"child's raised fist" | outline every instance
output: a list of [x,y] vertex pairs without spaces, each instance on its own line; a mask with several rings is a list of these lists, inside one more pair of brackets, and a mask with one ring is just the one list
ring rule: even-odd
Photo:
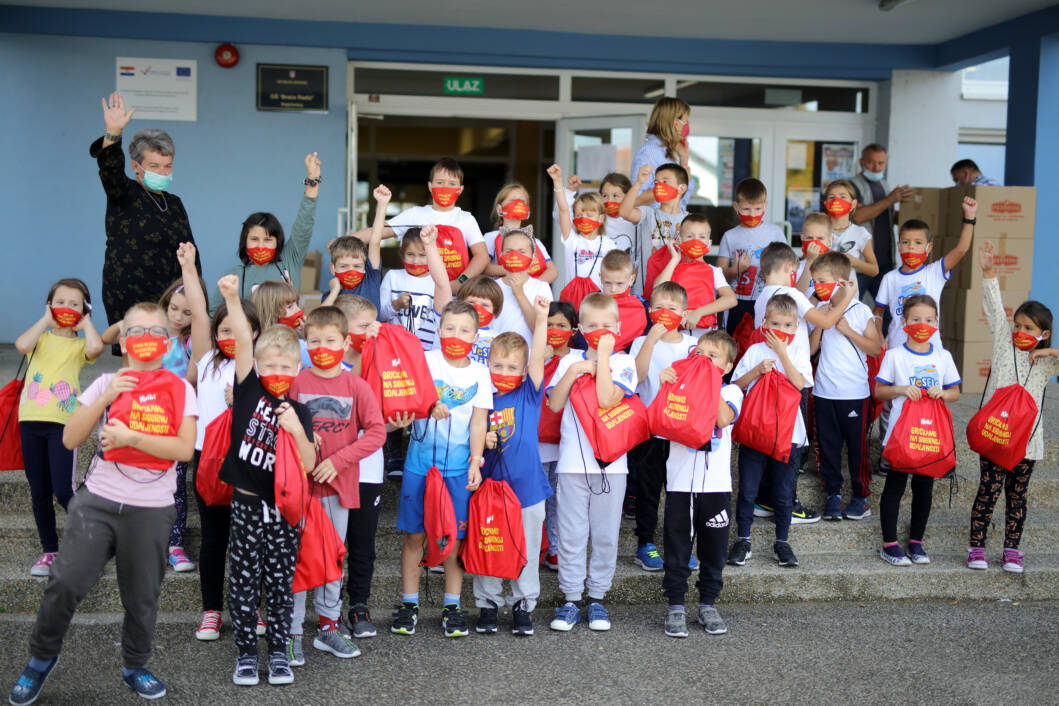
[[533,306],[535,312],[537,316],[547,319],[550,309],[551,302],[546,298],[538,296],[534,299]]
[[557,164],[553,164],[547,168],[546,172],[552,180],[556,187],[556,188],[560,188],[562,184],[562,168]]
[[654,167],[649,164],[644,164],[639,168],[637,175],[637,183],[641,183],[645,182],[653,176],[654,172]]
[[222,276],[218,281],[217,285],[221,294],[225,299],[238,298],[239,291],[239,277],[233,274]]
[[995,262],[995,248],[992,242],[987,240],[979,247],[980,261],[980,266],[984,274],[994,270]]
[[432,224],[423,227],[420,232],[420,238],[425,247],[436,246],[437,231],[437,227]]
[[304,159],[308,178],[313,179],[317,179],[320,177],[321,169],[321,162],[316,152],[308,154]]
[[975,217],[978,203],[973,197],[965,196],[961,204],[965,218],[972,219]]
[[191,266],[193,267],[195,263],[196,249],[195,245],[190,242],[184,242],[179,245],[176,253],[178,262],[182,267]]
[[392,196],[390,190],[384,185],[381,184],[373,190],[373,196],[376,201],[381,204],[389,202]]
[[567,180],[567,188],[572,191],[578,191],[582,185],[582,181],[578,174],[571,174]]

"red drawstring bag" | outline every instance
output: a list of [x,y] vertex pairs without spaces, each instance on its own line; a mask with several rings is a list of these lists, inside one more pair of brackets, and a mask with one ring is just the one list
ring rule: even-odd
[[651,433],[694,449],[700,449],[710,442],[715,428],[721,384],[721,371],[706,355],[695,355],[675,362],[672,366],[677,375],[677,383],[662,383],[655,398],[647,410]]
[[644,304],[640,298],[632,295],[616,298],[619,312],[619,333],[616,337],[614,351],[625,351],[637,337],[644,335],[648,320]]
[[885,403],[875,398],[876,378],[881,368],[882,362],[886,352],[886,347],[884,346],[878,356],[867,356],[867,369],[871,400],[870,404],[871,416],[869,421],[873,422],[878,418],[881,413]]
[[667,247],[661,247],[653,252],[648,259],[645,275],[643,297],[649,301],[653,290],[653,286],[657,278],[669,263],[672,257]]
[[[559,444],[560,440],[560,435],[562,412],[553,412],[548,405],[547,395],[543,397],[539,428],[539,443]],[[547,389],[555,373],[561,358],[558,356],[554,356],[545,363],[542,381],[542,389]]]
[[322,504],[317,498],[310,498],[304,525],[301,531],[292,588],[293,593],[305,591],[336,581],[343,579],[343,560],[346,554],[344,539],[340,537]]
[[274,467],[274,493],[277,508],[290,525],[297,526],[308,510],[310,495],[305,465],[292,435],[283,429],[278,429],[276,441],[276,457]]
[[207,425],[195,477],[196,489],[207,506],[230,506],[233,487],[219,479],[219,473],[231,444],[231,428],[232,410],[228,407],[224,412]]
[[470,261],[468,250],[464,237],[460,229],[454,226],[442,225],[437,225],[437,247],[448,274],[450,281],[456,280],[467,267]]
[[24,356],[20,363],[14,379],[5,385],[0,391],[0,420],[3,420],[3,426],[0,432],[0,470],[22,470],[25,466],[23,458],[20,437],[18,409],[23,386],[25,382],[22,372],[23,365],[27,363]]
[[1032,396],[1021,384],[1015,383],[996,390],[988,403],[983,406],[973,415],[966,428],[966,436],[971,449],[980,455],[1009,471],[1024,459],[1029,441],[1034,431],[1039,408]]
[[577,378],[571,390],[570,401],[592,449],[594,456],[602,467],[616,460],[637,445],[651,438],[646,407],[637,395],[625,396],[614,406],[606,409],[600,408],[594,376],[585,374]]
[[733,365],[737,364],[739,360],[751,346],[758,342],[764,342],[764,336],[754,324],[754,317],[749,313],[744,313],[743,318],[741,319],[733,333],[733,337],[738,346],[738,353],[736,359]]
[[800,412],[801,392],[778,370],[774,369],[760,376],[745,396],[741,411],[733,430],[733,440],[785,463],[789,460],[797,417]]
[[[690,311],[711,303],[716,299],[716,293],[714,287],[714,273],[710,265],[700,260],[679,263],[674,270],[672,280],[682,286],[687,292],[687,309]],[[709,314],[702,317],[696,322],[688,322],[693,328],[709,328],[717,326],[717,314]]]
[[883,452],[884,457],[894,470],[940,478],[956,466],[954,432],[951,413],[943,400],[928,398],[924,389],[920,400],[905,399],[900,414],[894,425]]
[[451,552],[457,539],[458,529],[452,500],[440,471],[436,466],[432,466],[428,472],[425,486],[423,515],[426,534],[426,553],[420,564],[428,567],[441,565]]
[[[123,373],[137,379],[135,389],[120,394],[107,409],[105,420],[118,419],[132,430],[151,435],[166,436],[176,436],[183,420],[186,388],[184,381],[169,370],[160,369],[149,371],[127,371]],[[170,459],[161,459],[131,447],[122,447],[104,452],[104,460],[144,469],[163,471],[173,466],[174,461]]]
[[362,354],[362,376],[369,384],[376,397],[381,403],[384,420],[395,418],[397,414],[412,412],[417,419],[428,417],[432,406],[439,400],[420,340],[400,326],[383,323],[377,337],[367,339]]
[[565,301],[573,305],[576,311],[580,311],[580,306],[584,298],[590,293],[600,291],[599,287],[595,283],[590,277],[574,277],[561,291],[559,297],[560,301]]
[[[541,248],[539,243],[534,239],[534,245],[535,249],[531,265],[527,271],[530,277],[537,278],[546,270],[546,259]],[[495,241],[494,252],[498,261],[502,250],[503,234],[497,234]]]
[[468,513],[468,534],[460,549],[460,558],[466,571],[476,575],[510,579],[518,579],[527,561],[524,529],[522,521],[522,509],[517,497],[507,481],[488,478],[470,498]]

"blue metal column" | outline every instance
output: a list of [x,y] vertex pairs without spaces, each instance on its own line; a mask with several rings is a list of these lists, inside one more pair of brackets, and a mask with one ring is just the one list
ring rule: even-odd
[[[1059,313],[1059,278],[1055,278],[1055,266],[1059,259],[1059,236],[1056,232],[1055,202],[1059,194],[1059,169],[1056,164],[1059,153],[1059,33],[1041,38],[1039,46],[1039,77],[1036,98],[1036,107],[1033,183],[1037,188],[1036,231],[1035,236],[1033,277],[1031,295]],[[1009,123],[1008,144],[1024,139],[1019,133],[1012,133]],[[1057,340],[1053,326],[1053,347]]]
[[1007,142],[1005,160],[1005,185],[1028,186],[1034,184],[1035,149],[1040,81],[1043,74],[1041,70],[1041,41],[1039,37],[1029,37],[1011,45],[1009,71],[1009,85],[1007,107]]

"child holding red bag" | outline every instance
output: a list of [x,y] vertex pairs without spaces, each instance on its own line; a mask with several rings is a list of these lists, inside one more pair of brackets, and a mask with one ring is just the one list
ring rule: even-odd
[[[638,274],[634,286],[636,293],[645,292],[645,278],[650,257],[657,250],[676,240],[680,225],[688,214],[682,202],[689,185],[688,171],[678,163],[665,163],[655,169],[651,164],[645,164],[640,167],[632,187],[625,195],[619,212],[622,218],[636,225],[636,240],[632,253]],[[653,195],[658,207],[652,204],[636,206],[637,198],[645,183],[653,177]]]
[[969,568],[983,570],[989,568],[985,553],[986,535],[993,511],[1002,489],[1006,500],[1003,570],[1021,574],[1024,569],[1024,554],[1018,549],[1026,516],[1026,499],[1029,479],[1036,461],[1043,458],[1043,395],[1047,383],[1059,373],[1059,349],[1049,347],[1053,320],[1051,311],[1041,303],[1031,300],[1020,305],[1015,312],[1013,330],[1008,324],[994,267],[994,246],[988,241],[979,249],[983,278],[983,307],[988,321],[993,347],[990,377],[982,399],[983,404],[989,401],[998,389],[1018,383],[1023,386],[1037,404],[1038,416],[1026,449],[1026,457],[1009,471],[984,457],[980,456],[981,480],[972,511],[967,564]]
[[[905,399],[918,400],[924,394],[951,404],[959,398],[960,376],[950,354],[930,341],[938,329],[937,303],[929,295],[912,295],[904,300],[902,322],[906,340],[902,345],[887,350],[876,380],[875,399],[892,401],[892,420],[896,421],[900,416]],[[930,563],[930,558],[923,548],[923,540],[931,508],[934,478],[926,475],[912,474],[911,482],[912,492],[911,521],[907,556],[900,546],[897,536],[899,505],[909,479],[909,473],[890,468],[880,500],[880,516],[883,539],[880,557],[896,567]],[[896,425],[891,422],[881,443],[884,449]]]
[[648,303],[641,297],[632,293],[632,286],[637,274],[633,260],[630,255],[621,250],[612,250],[603,258],[601,272],[602,292],[611,297],[618,303],[619,315],[619,327],[615,349],[626,353],[633,341],[647,332],[649,328],[648,317]]

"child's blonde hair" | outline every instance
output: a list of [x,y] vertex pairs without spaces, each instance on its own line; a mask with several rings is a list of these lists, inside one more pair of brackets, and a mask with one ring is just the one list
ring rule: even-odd
[[365,311],[369,311],[375,319],[378,317],[378,310],[374,303],[364,297],[354,294],[342,294],[336,300],[334,304],[347,318],[352,318]]
[[831,194],[833,190],[839,187],[846,189],[848,193],[853,199],[857,199],[857,191],[854,185],[850,181],[843,179],[831,181],[824,192],[824,196],[825,200]]
[[573,206],[580,204],[583,212],[586,207],[594,210],[600,215],[601,223],[597,231],[599,235],[605,235],[605,222],[606,208],[601,195],[596,192],[584,192],[576,197]]
[[600,292],[596,291],[586,295],[580,306],[579,315],[580,320],[584,318],[586,308],[609,312],[617,318],[619,317],[619,311],[617,302],[614,298]]
[[[182,278],[178,278],[166,289],[160,297],[158,302],[168,319],[168,309],[174,295],[178,293],[184,293],[184,286]],[[190,335],[191,329],[190,321],[181,331],[179,335],[181,338],[186,340]],[[202,292],[207,291],[205,283],[200,277],[199,282]]]
[[727,363],[734,363],[738,355],[738,345],[732,336],[722,329],[704,332],[698,340],[697,345],[700,345],[705,342],[710,342],[716,344],[724,350],[727,358]]
[[264,330],[257,339],[254,350],[255,358],[259,358],[270,350],[274,350],[281,355],[291,357],[301,362],[301,353],[299,341],[296,333],[290,327],[282,325],[272,325]]
[[490,357],[492,357],[494,353],[498,355],[509,355],[516,352],[522,354],[524,364],[528,359],[529,351],[529,347],[525,339],[520,334],[509,331],[496,336],[491,342]]
[[521,190],[526,196],[528,202],[529,198],[529,191],[520,183],[514,181],[503,186],[497,194],[494,200],[492,211],[492,221],[494,225],[499,225],[503,219],[499,213],[498,209],[511,193],[517,190]]
[[310,328],[323,328],[329,326],[335,326],[344,338],[348,333],[348,323],[347,318],[343,311],[335,306],[321,306],[312,310],[306,317],[305,323],[306,337],[308,335]]
[[367,261],[368,253],[366,245],[359,238],[352,236],[344,236],[336,239],[329,248],[329,253],[332,264],[336,263],[341,257],[360,257]]
[[798,307],[796,302],[789,294],[779,293],[774,295],[767,301],[766,310],[766,314],[770,312],[783,315],[789,315],[798,318]]
[[676,118],[690,113],[690,106],[684,101],[675,97],[664,96],[655,103],[650,116],[646,132],[659,138],[666,147],[666,157],[671,160],[678,160],[678,154],[677,149],[682,139],[681,131],[675,126]]
[[262,332],[277,323],[279,317],[283,315],[288,306],[299,301],[298,294],[289,283],[281,281],[267,281],[260,284],[253,292],[251,299],[259,315]]
[[126,322],[129,317],[136,313],[142,313],[150,315],[159,314],[165,320],[165,311],[157,302],[138,302],[129,307],[124,316],[121,323],[121,332],[124,337],[127,327]]
[[601,262],[601,270],[605,270],[611,272],[636,272],[636,267],[630,255],[624,251],[619,249],[615,249],[608,252],[603,258]]

